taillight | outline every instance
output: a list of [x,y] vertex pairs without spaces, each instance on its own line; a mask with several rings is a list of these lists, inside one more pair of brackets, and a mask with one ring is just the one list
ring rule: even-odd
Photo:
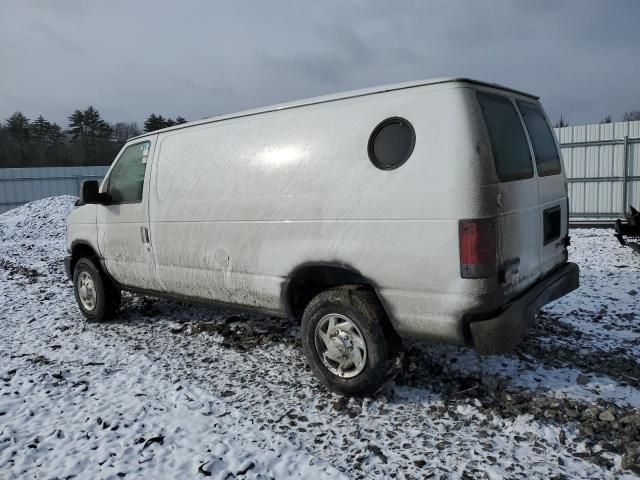
[[460,264],[462,278],[486,278],[496,274],[496,240],[495,223],[494,219],[479,219],[475,220],[461,220],[459,230]]

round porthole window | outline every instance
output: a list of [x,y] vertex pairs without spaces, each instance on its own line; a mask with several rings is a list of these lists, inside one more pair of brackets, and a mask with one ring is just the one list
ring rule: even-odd
[[386,119],[376,126],[370,137],[368,145],[368,154],[371,161],[376,167],[385,170],[389,170],[397,168],[406,162],[412,154],[415,144],[415,132],[410,122],[403,118],[396,117]]

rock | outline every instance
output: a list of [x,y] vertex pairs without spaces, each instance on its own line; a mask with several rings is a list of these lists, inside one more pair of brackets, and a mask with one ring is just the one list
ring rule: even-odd
[[199,473],[205,476],[212,476],[212,473],[204,468],[209,462],[205,462],[198,467],[198,473]]
[[633,289],[628,292],[627,293],[632,296],[638,295],[637,294],[638,292],[634,289]]
[[583,434],[590,437],[594,435],[594,429],[589,426],[584,426],[584,424],[581,428],[581,430],[582,434]]
[[586,385],[591,379],[591,377],[587,375],[579,374],[576,379],[576,383],[579,385]]
[[591,419],[596,418],[596,417],[598,413],[598,408],[594,406],[588,406],[582,413],[582,418],[585,419]]
[[367,444],[367,449],[377,456],[385,465],[388,461],[386,456],[378,446],[374,444],[369,444],[368,446]]
[[633,455],[627,453],[627,454],[622,455],[621,460],[621,469],[626,470],[630,468],[635,463],[635,459]]
[[180,333],[185,330],[186,326],[185,324],[174,323],[169,327],[172,334],[175,334]]
[[632,424],[638,426],[640,426],[640,414],[630,414],[632,415],[627,415],[620,418],[619,421],[622,424]]
[[601,413],[600,414],[598,418],[602,421],[607,422],[613,422],[615,421],[615,417],[611,411],[608,410]]
[[565,413],[566,417],[572,419],[576,418],[579,415],[577,410],[571,409],[569,409],[565,411]]

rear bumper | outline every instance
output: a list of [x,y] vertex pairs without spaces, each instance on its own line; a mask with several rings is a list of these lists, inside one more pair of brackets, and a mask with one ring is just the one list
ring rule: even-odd
[[480,353],[488,355],[507,353],[511,351],[521,339],[526,329],[533,324],[537,311],[545,305],[565,295],[578,288],[579,284],[579,267],[573,263],[566,263],[563,267],[538,283],[517,299],[505,306],[501,313],[492,318],[479,320],[470,319],[469,327],[473,345]]

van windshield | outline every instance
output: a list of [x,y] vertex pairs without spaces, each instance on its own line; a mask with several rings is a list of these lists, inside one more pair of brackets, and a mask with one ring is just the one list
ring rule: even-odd
[[511,100],[503,96],[478,92],[477,96],[481,107],[490,137],[497,174],[500,181],[505,182],[533,177],[533,169],[530,152],[524,130],[516,109]]
[[540,176],[554,175],[561,173],[561,164],[560,159],[554,138],[550,128],[541,110],[537,105],[527,102],[518,101],[517,103],[525,122],[532,144],[535,156],[538,174]]

